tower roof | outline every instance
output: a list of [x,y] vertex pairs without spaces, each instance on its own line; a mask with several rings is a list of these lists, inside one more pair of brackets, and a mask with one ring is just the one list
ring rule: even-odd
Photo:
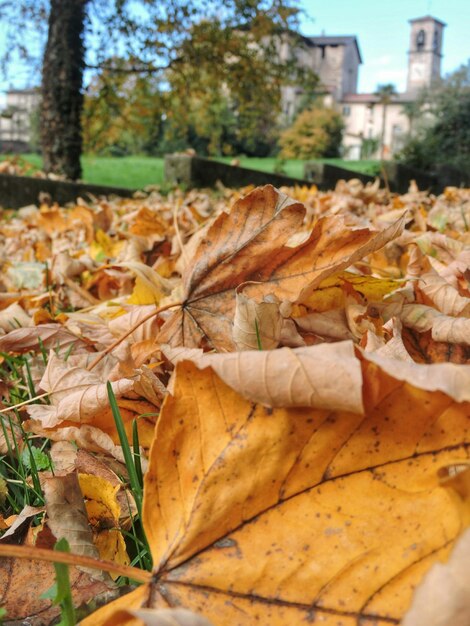
[[422,22],[429,21],[433,21],[438,23],[444,27],[448,25],[447,24],[430,15],[427,15],[422,17],[411,19],[410,18],[409,23]]

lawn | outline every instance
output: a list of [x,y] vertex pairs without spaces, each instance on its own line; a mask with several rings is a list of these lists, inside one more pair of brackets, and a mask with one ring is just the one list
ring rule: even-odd
[[[143,156],[109,157],[90,155],[84,155],[82,159],[83,179],[87,183],[137,189],[152,184],[163,184],[163,158]],[[304,160],[281,160],[274,158],[239,157],[240,166],[268,172],[278,171],[294,178],[304,178]],[[321,161],[329,163],[355,171],[370,174],[376,174],[379,167],[379,161],[347,161],[340,159],[322,159]],[[36,154],[26,154],[21,158],[37,168],[41,168],[41,157]],[[234,157],[225,157],[216,159],[226,163],[231,163]],[[7,157],[2,154],[1,160]]]
[[[282,160],[278,158],[274,158],[238,157],[240,166],[268,172],[276,171],[295,178],[304,178],[304,166],[307,161],[291,159]],[[376,175],[380,170],[380,162],[375,160],[351,161],[338,158],[318,159],[319,162],[327,163],[353,171],[372,175]],[[236,157],[224,157],[215,159],[222,162],[229,163]]]

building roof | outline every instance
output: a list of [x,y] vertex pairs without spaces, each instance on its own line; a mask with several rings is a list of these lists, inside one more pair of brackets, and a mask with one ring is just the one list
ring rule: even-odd
[[356,37],[352,35],[346,36],[330,36],[322,35],[320,36],[310,36],[305,38],[310,42],[310,45],[317,46],[345,46],[351,44],[353,44],[356,48],[360,63],[363,63],[360,51],[358,42]]
[[[373,93],[349,93],[343,95],[341,102],[344,103],[349,103],[353,104],[357,103],[370,104],[380,104],[380,97]],[[413,96],[407,93],[399,93],[394,96],[390,104],[403,104],[408,102],[412,102],[416,99]]]
[[22,95],[36,94],[40,92],[40,88],[38,87],[34,87],[30,88],[20,89],[15,89],[11,88],[6,91],[7,94],[24,94]]
[[418,18],[411,19],[410,18],[409,23],[422,22],[429,21],[433,21],[438,23],[445,27],[447,24],[430,15],[428,15]]

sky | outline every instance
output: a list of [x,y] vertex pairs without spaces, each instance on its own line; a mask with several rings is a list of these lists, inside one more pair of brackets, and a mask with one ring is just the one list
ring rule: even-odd
[[[394,83],[398,91],[405,91],[407,68],[407,55],[410,27],[408,20],[430,14],[446,24],[443,43],[442,75],[446,75],[470,59],[470,0],[299,0],[300,5],[310,17],[303,17],[301,21],[301,32],[305,35],[357,35],[363,61],[359,74],[358,92],[374,92],[378,84]],[[2,93],[11,85],[17,88],[29,87],[40,80],[30,71],[22,69],[4,79],[0,77],[0,109],[3,103]],[[0,23],[0,50],[5,44],[5,25]]]
[[323,33],[327,35],[357,35],[363,61],[359,71],[359,80],[358,91],[364,93],[374,92],[378,84],[392,83],[396,85],[398,91],[404,91],[406,86],[407,67],[410,30],[409,19],[431,15],[448,25],[444,30],[443,44],[442,75],[446,75],[470,60],[470,0],[301,0],[301,6],[310,15],[310,19],[303,18],[301,22],[301,32],[305,35],[318,35]]

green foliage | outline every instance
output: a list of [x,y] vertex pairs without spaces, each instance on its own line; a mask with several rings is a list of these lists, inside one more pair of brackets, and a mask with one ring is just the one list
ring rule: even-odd
[[344,125],[342,118],[335,110],[324,107],[315,106],[300,113],[291,127],[282,133],[280,140],[281,151],[280,156],[286,158],[313,159],[323,157],[338,157],[340,150]]
[[51,470],[51,461],[47,453],[42,450],[41,449],[31,445],[30,447],[23,450],[22,456],[22,460],[23,464],[27,469],[31,470],[34,463],[37,470]]
[[[75,626],[77,622],[70,584],[69,569],[67,565],[62,563],[54,563],[56,578],[55,584],[40,597],[47,599],[51,599],[53,604],[60,605],[61,609],[61,619],[58,626]],[[70,548],[66,538],[62,538],[54,545],[54,550],[62,552],[70,553]]]
[[464,66],[444,81],[441,85],[423,93],[416,105],[419,113],[414,112],[413,119],[421,115],[421,122],[414,135],[405,147],[400,156],[400,160],[410,166],[430,171],[441,165],[451,166],[462,169],[468,169],[470,165],[470,72],[469,66]]

